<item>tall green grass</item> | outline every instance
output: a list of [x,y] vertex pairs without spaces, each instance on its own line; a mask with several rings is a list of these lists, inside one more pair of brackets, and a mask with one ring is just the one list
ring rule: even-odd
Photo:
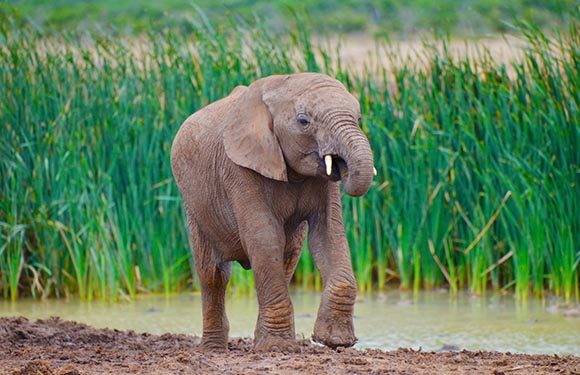
[[[429,49],[422,58],[427,68],[410,59],[397,64],[384,60],[357,73],[328,53],[314,48],[305,29],[301,27],[289,38],[273,38],[265,30],[240,26],[216,29],[203,19],[190,33],[154,33],[123,39],[95,33],[44,34],[30,27],[4,27],[0,39],[0,236],[0,292],[4,298],[80,295],[81,299],[130,299],[140,292],[173,292],[196,287],[179,195],[170,173],[169,152],[172,139],[181,122],[193,111],[229,93],[232,88],[270,74],[322,70],[342,80],[361,101],[365,130],[374,150],[379,175],[365,198],[344,198],[345,223],[360,290],[368,290],[395,285],[408,289],[447,287],[452,291],[467,289],[480,294],[491,288],[514,290],[520,299],[554,293],[569,301],[579,298],[580,208],[579,173],[580,23],[550,39],[530,26],[522,32],[530,47],[524,57],[509,66],[498,65],[485,50],[476,58],[454,58],[444,49]],[[296,272],[295,285],[319,289],[322,283],[309,254],[305,251]],[[252,274],[234,266],[231,289],[245,291],[253,289]]]

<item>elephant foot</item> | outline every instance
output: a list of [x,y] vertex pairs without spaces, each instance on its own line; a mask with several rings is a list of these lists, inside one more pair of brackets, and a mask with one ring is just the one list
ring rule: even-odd
[[228,347],[228,338],[229,324],[226,323],[221,330],[206,332],[202,335],[201,345],[199,346],[202,351],[209,352],[222,352],[227,351]]
[[314,341],[334,349],[338,347],[351,347],[358,341],[354,334],[354,331],[351,314],[331,313],[323,316],[319,315],[315,323],[314,330],[312,337]]
[[202,341],[200,345],[199,346],[200,350],[206,352],[223,352],[227,351],[228,346],[227,345],[227,340],[219,339],[202,339]]
[[292,353],[296,353],[300,352],[300,347],[295,339],[286,337],[277,336],[270,334],[263,334],[256,338],[254,344],[254,351],[259,352],[271,352]]

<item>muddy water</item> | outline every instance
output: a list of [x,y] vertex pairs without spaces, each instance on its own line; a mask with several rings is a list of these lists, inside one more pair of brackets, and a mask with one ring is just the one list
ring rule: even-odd
[[[558,308],[555,302],[530,301],[524,305],[515,303],[512,296],[500,296],[474,297],[464,294],[452,298],[445,292],[422,293],[417,295],[393,292],[379,294],[361,295],[355,309],[355,327],[359,341],[356,347],[361,348],[371,347],[390,350],[401,347],[428,350],[488,350],[522,353],[580,355],[580,318],[566,315],[574,315],[577,311]],[[110,304],[98,302],[87,303],[78,301],[53,300],[45,302],[24,300],[16,303],[0,301],[0,316],[13,316],[20,315],[30,318],[44,318],[56,316],[89,324],[95,326],[134,330],[140,332],[201,334],[201,297],[195,294],[185,294],[167,298],[160,296],[147,296],[131,303]],[[226,307],[230,322],[230,336],[252,336],[257,312],[255,296],[233,296],[228,297]],[[293,298],[296,320],[296,329],[299,336],[310,337],[320,297],[318,293],[294,293]]]

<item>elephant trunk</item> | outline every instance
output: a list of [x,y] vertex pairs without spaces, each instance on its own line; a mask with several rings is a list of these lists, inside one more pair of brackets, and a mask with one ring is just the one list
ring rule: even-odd
[[374,173],[374,167],[372,151],[369,142],[364,134],[356,124],[351,122],[343,122],[331,127],[329,142],[332,146],[327,154],[333,154],[337,160],[336,161],[339,176],[342,181],[346,193],[352,196],[360,196],[366,193],[369,189],[373,179]]

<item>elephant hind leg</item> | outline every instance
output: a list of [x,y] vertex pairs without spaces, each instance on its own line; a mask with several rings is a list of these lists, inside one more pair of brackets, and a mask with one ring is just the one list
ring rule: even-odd
[[293,233],[286,237],[288,238],[286,245],[284,253],[284,266],[286,279],[288,284],[290,283],[298,263],[301,254],[307,231],[306,224],[308,223],[305,221],[300,223]]
[[194,257],[196,270],[199,277],[202,297],[203,329],[202,341],[201,345],[202,349],[212,351],[222,351],[227,349],[227,344],[229,329],[229,323],[225,311],[225,296],[227,284],[230,276],[230,263],[217,264],[214,259],[213,250],[210,244],[201,232],[190,214],[188,213],[188,220],[190,235],[191,245]]

